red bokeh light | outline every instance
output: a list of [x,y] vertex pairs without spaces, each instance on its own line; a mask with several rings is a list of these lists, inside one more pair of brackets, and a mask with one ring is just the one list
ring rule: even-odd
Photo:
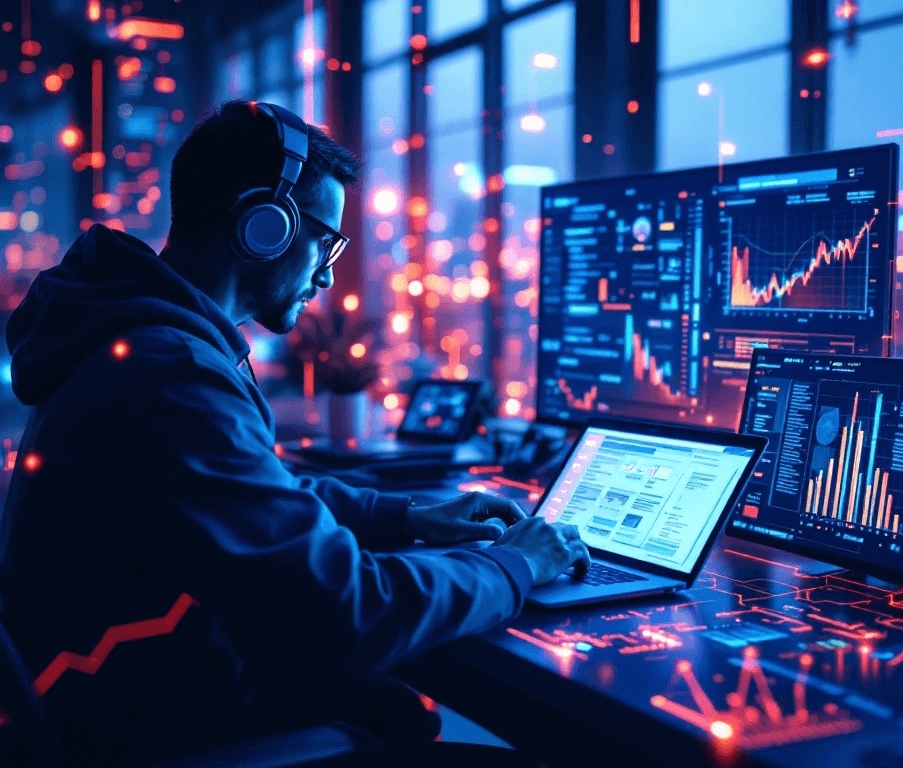
[[130,354],[131,348],[127,341],[123,340],[117,340],[111,347],[111,355],[118,360],[123,360]]
[[46,76],[44,82],[44,86],[48,92],[54,93],[60,91],[63,85],[63,79],[57,74],[53,73]]
[[802,60],[804,66],[812,68],[820,68],[825,66],[830,58],[830,54],[823,48],[815,48],[804,53]]
[[26,40],[21,45],[21,51],[24,55],[34,57],[38,56],[42,49],[41,45],[37,41],[31,40]]
[[410,39],[410,44],[413,49],[420,51],[424,50],[427,46],[427,39],[425,35],[419,34],[415,34]]
[[58,137],[60,144],[67,149],[76,149],[83,143],[83,134],[76,126],[68,126],[61,131]]
[[632,100],[627,103],[627,111],[632,114],[638,113],[639,109],[639,102],[635,100]]

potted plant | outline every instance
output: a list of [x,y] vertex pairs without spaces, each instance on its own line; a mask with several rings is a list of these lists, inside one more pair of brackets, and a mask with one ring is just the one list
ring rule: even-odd
[[[386,347],[382,333],[383,321],[375,319],[355,319],[332,307],[325,315],[308,312],[301,314],[294,330],[289,334],[286,361],[286,375],[290,379],[301,383],[306,393],[329,392],[329,431],[331,438],[348,439],[362,437],[366,430],[368,406],[365,390],[378,380],[381,371],[377,361],[379,352]],[[311,382],[307,379],[312,374],[312,392]]]

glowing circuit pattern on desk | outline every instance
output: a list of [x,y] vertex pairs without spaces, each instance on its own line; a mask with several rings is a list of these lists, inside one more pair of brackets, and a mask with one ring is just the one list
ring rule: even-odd
[[[632,608],[627,604],[583,619],[576,613],[555,627],[510,626],[507,635],[542,650],[560,675],[604,688],[615,686],[618,676],[651,678],[627,659],[659,665],[671,671],[669,681],[637,703],[680,721],[683,725],[708,736],[716,754],[763,749],[854,733],[875,721],[889,726],[900,722],[903,705],[899,692],[903,668],[903,590],[893,591],[858,583],[845,574],[811,577],[790,566],[726,548],[685,595],[687,601]],[[726,575],[725,562],[769,568],[767,577],[747,579]]]

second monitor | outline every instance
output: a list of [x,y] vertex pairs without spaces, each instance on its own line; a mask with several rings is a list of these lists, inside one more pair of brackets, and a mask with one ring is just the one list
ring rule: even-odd
[[877,355],[888,355],[892,312],[891,280],[896,228],[898,145],[889,144],[861,149],[624,178],[603,179],[544,188],[541,194],[542,225],[538,347],[537,420],[577,425],[593,414],[605,413],[707,425],[733,430],[737,427],[753,348]]

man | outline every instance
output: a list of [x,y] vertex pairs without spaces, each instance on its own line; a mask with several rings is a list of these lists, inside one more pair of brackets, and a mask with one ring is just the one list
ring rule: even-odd
[[[331,287],[333,262],[340,250],[344,187],[358,180],[355,157],[310,126],[306,153],[299,146],[300,118],[267,105],[231,102],[195,128],[174,157],[171,179],[172,224],[167,244],[159,257],[137,238],[95,225],[77,240],[58,266],[40,274],[7,326],[14,391],[32,409],[0,527],[0,592],[3,622],[36,684],[61,756],[71,765],[119,764],[260,732],[345,718],[361,682],[440,643],[489,629],[518,613],[528,589],[590,559],[575,530],[526,519],[515,504],[475,494],[431,507],[411,507],[407,498],[351,488],[330,478],[296,478],[274,455],[274,419],[252,376],[246,343],[236,327],[252,319],[275,333],[286,334],[317,290]],[[483,537],[497,540],[479,551],[392,553],[416,539],[440,545]],[[54,668],[50,666],[63,650],[92,658]],[[272,235],[288,221],[292,238]],[[298,179],[296,154],[307,155]]]

